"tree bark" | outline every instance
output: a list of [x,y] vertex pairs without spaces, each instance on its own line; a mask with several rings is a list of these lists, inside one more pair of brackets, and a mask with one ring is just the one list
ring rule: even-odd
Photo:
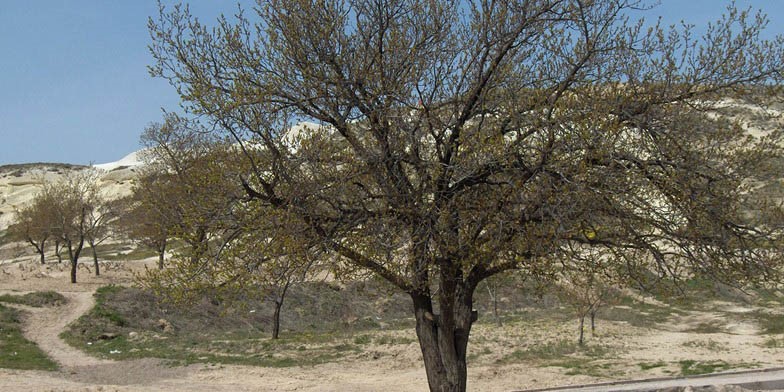
[[161,270],[164,268],[164,260],[166,247],[166,243],[165,241],[157,248],[158,254],[158,269]]
[[69,253],[69,257],[71,265],[70,278],[71,276],[71,283],[73,284],[77,283],[77,270],[78,258],[74,258],[74,253],[72,250],[70,244],[68,247]]
[[596,310],[592,310],[590,313],[591,329],[591,335],[593,336],[595,332],[595,322]]
[[581,347],[584,343],[584,324],[585,316],[583,313],[581,316],[580,314],[579,327],[579,336],[578,343]]
[[55,253],[58,260],[58,263],[62,263],[61,247],[61,243],[58,241],[56,241],[55,244]]
[[278,339],[279,335],[280,327],[280,318],[281,310],[283,302],[276,300],[275,305],[274,311],[273,320],[272,339]]
[[96,276],[100,276],[100,270],[99,263],[96,250],[94,244],[91,244],[91,247],[94,264],[95,270],[95,274]]
[[278,289],[278,295],[275,299],[275,307],[273,319],[273,324],[272,339],[277,339],[279,334],[280,328],[280,319],[281,309],[283,305],[287,291],[291,284],[290,276],[288,276],[284,285]]
[[85,239],[81,238],[75,250],[72,245],[71,240],[67,241],[67,246],[69,254],[71,265],[71,283],[74,284],[78,282],[76,277],[77,273],[78,259],[82,250],[84,244],[84,240]]
[[433,313],[432,299],[429,293],[414,292],[410,294],[413,300],[416,323],[416,330],[425,365],[430,391],[447,392],[465,392],[467,385],[466,356],[467,352],[467,345],[471,327],[476,318],[476,313],[472,311],[472,301],[473,289],[469,294],[463,290],[442,290],[439,299],[439,305],[441,309],[451,309],[450,313],[438,315]]
[[40,246],[34,241],[29,237],[28,238],[28,242],[32,245],[33,245],[40,257],[40,262],[41,264],[45,264],[45,243],[46,239],[44,239],[40,242]]
[[495,285],[491,285],[488,281],[487,286],[488,294],[490,295],[493,307],[493,315],[497,326],[500,327],[502,326],[502,322],[498,313],[498,307],[497,288]]

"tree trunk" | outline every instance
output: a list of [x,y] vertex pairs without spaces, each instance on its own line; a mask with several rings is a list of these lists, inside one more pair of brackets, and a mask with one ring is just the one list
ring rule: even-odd
[[275,300],[275,306],[274,311],[273,320],[272,339],[278,339],[279,335],[280,327],[280,316],[282,305],[282,301]]
[[273,326],[272,339],[277,339],[279,334],[280,328],[280,319],[281,309],[283,305],[287,291],[291,284],[290,276],[288,276],[286,281],[284,285],[278,289],[278,295],[275,299],[275,307],[273,321]]
[[71,263],[71,283],[75,284],[77,281],[76,276],[77,272],[78,260],[79,257],[84,244],[84,239],[82,238],[74,250],[72,244],[69,239],[67,242],[67,246],[69,254],[69,258]]
[[55,253],[58,260],[58,263],[62,263],[61,244],[59,241],[56,241],[55,244]]
[[71,276],[71,283],[73,284],[77,283],[77,270],[78,258],[74,258],[74,253],[70,244],[68,244],[69,258],[71,265],[70,278]]
[[502,322],[498,313],[498,309],[497,286],[492,285],[487,281],[486,286],[492,302],[493,308],[493,313],[496,324],[498,327],[502,327]]
[[584,343],[584,324],[585,316],[583,313],[581,316],[580,314],[579,327],[579,336],[578,343],[581,347]]
[[591,335],[593,336],[595,332],[595,322],[596,310],[592,310],[590,313],[591,329]]
[[448,290],[441,290],[439,301],[441,309],[451,308],[451,314],[443,315],[437,315],[433,313],[433,308],[430,293],[411,292],[416,320],[416,330],[425,365],[430,391],[447,392],[466,392],[467,382],[466,361],[468,340],[472,324],[476,319],[476,313],[472,311],[472,298],[473,292],[468,293],[463,290]]
[[91,247],[94,264],[95,270],[95,274],[96,276],[100,276],[100,269],[96,250],[94,244],[91,244]]
[[166,247],[166,243],[165,241],[157,248],[158,254],[158,269],[161,270],[164,268],[164,258]]
[[40,243],[40,250],[39,248],[40,254],[40,261],[43,266],[45,263],[45,248],[46,238],[43,238]]
[[41,264],[45,264],[45,243],[46,239],[44,237],[44,239],[40,241],[40,247],[32,238],[28,237],[27,236],[27,241],[33,246],[40,257],[40,262]]

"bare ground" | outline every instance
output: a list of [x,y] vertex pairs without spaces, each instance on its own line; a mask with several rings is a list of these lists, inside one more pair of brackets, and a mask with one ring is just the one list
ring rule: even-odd
[[[0,391],[202,391],[225,390],[252,391],[427,391],[427,383],[416,343],[400,346],[367,346],[364,354],[337,362],[305,367],[273,368],[203,364],[173,367],[161,360],[151,359],[116,361],[94,358],[64,343],[58,336],[66,326],[93,307],[93,293],[97,287],[111,283],[129,283],[132,272],[131,267],[138,270],[145,266],[142,262],[108,268],[102,277],[93,277],[85,270],[80,270],[80,284],[68,284],[67,269],[54,265],[42,266],[24,263],[0,264],[0,292],[17,292],[56,290],[68,298],[69,304],[54,308],[24,308],[29,313],[24,333],[61,365],[61,370],[53,372],[0,369]],[[761,367],[782,366],[784,355],[780,349],[762,348],[763,339],[754,324],[743,319],[742,315],[749,308],[737,307],[727,309],[740,315],[730,321],[722,319],[727,313],[693,311],[658,329],[636,327],[620,322],[603,322],[599,334],[591,339],[598,343],[611,341],[624,347],[624,351],[610,363],[614,370],[611,376],[594,377],[583,374],[571,374],[562,367],[533,365],[529,363],[500,364],[501,353],[514,351],[510,337],[521,336],[532,339],[555,339],[572,333],[572,323],[551,329],[521,331],[509,326],[500,329],[488,324],[477,325],[471,336],[484,343],[471,344],[474,349],[487,352],[469,365],[469,386],[471,390],[504,391],[666,375],[666,367],[641,371],[639,364],[660,361],[672,363],[685,359],[723,360],[736,363],[746,362]],[[688,332],[693,325],[721,323],[726,330],[707,334]]]

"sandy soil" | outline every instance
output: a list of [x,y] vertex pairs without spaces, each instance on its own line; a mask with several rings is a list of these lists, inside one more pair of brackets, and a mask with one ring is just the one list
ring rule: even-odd
[[[93,358],[64,343],[58,336],[68,324],[92,307],[95,288],[111,283],[128,284],[134,272],[155,261],[108,265],[101,277],[91,276],[85,268],[79,271],[80,284],[68,284],[67,269],[56,264],[40,266],[29,257],[28,261],[0,264],[0,292],[23,292],[39,290],[55,290],[69,298],[68,305],[44,309],[24,308],[29,313],[24,333],[61,365],[61,370],[53,372],[0,369],[0,391],[201,391],[225,390],[256,391],[427,391],[427,384],[417,344],[393,346],[368,346],[365,355],[339,362],[307,367],[273,368],[201,364],[182,367],[171,367],[158,360],[113,361]],[[653,329],[634,327],[621,323],[603,323],[595,341],[621,340],[625,351],[613,362],[626,364],[626,368],[612,378],[597,378],[584,375],[567,375],[563,367],[538,367],[526,364],[498,365],[496,353],[487,354],[469,365],[469,385],[471,390],[502,391],[580,384],[624,378],[654,377],[664,375],[657,368],[642,372],[637,363],[658,361],[675,362],[682,359],[715,360],[755,363],[761,367],[780,366],[784,363],[784,352],[760,347],[765,338],[756,335],[756,326],[740,317],[731,322],[720,320],[726,314],[694,311],[662,328]],[[573,325],[569,324],[550,330],[519,331],[506,326],[500,333],[503,337],[527,336],[533,339],[559,338],[566,333],[572,333]],[[690,326],[720,321],[726,326],[720,333],[700,334],[686,332]],[[478,325],[471,334],[474,339],[493,340],[500,332],[489,324]],[[499,352],[514,350],[502,339],[495,343],[483,345]],[[743,314],[748,308],[729,304],[726,310]]]

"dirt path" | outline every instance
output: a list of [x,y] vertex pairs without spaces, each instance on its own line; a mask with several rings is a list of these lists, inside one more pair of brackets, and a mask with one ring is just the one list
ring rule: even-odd
[[59,292],[69,301],[63,306],[39,308],[24,306],[14,306],[26,311],[30,315],[26,321],[23,331],[26,337],[35,343],[64,369],[75,367],[114,363],[114,361],[99,359],[88,355],[70,346],[59,338],[59,334],[71,323],[90,310],[94,305],[94,298],[92,292],[81,291],[83,292]]
[[71,323],[90,310],[94,305],[93,291],[82,291],[64,292],[59,292],[69,300],[62,306],[38,308],[21,305],[8,305],[28,312],[28,317],[23,328],[24,336],[34,342],[48,355],[60,365],[60,375],[69,380],[89,384],[128,385],[143,385],[157,380],[181,376],[188,371],[184,367],[176,368],[163,365],[160,360],[146,359],[127,361],[115,361],[93,357],[69,345],[58,336]]
[[729,372],[728,373],[680,378],[631,381],[598,384],[575,387],[550,388],[514,392],[631,392],[678,391],[687,391],[695,389],[686,389],[688,386],[703,391],[739,391],[753,391],[782,392],[784,387],[784,368],[753,371]]
[[[350,392],[382,391],[397,392],[425,392],[427,383],[420,357],[421,353],[416,345],[380,346],[363,346],[368,354],[357,358],[310,366],[272,368],[232,365],[195,364],[187,366],[172,366],[159,359],[113,361],[91,357],[59,339],[59,335],[69,324],[94,306],[93,292],[99,287],[111,284],[128,284],[131,280],[131,267],[139,269],[147,264],[131,264],[100,277],[84,274],[80,275],[80,284],[69,284],[67,270],[60,271],[59,265],[38,266],[34,261],[23,264],[0,264],[0,291],[18,295],[31,291],[51,290],[59,292],[68,298],[68,304],[55,308],[23,308],[28,314],[24,327],[25,335],[61,365],[60,371],[41,371],[0,369],[0,392],[56,391],[60,392],[135,391],[282,391],[315,392],[333,391]],[[564,367],[538,366],[529,362],[503,364],[498,361],[513,350],[525,351],[527,346],[508,346],[509,342],[563,341],[572,331],[572,323],[544,324],[525,330],[478,325],[472,332],[472,352],[478,355],[469,368],[469,390],[497,392],[564,385],[575,385],[615,380],[666,376],[664,370],[677,371],[677,362],[683,360],[709,361],[722,359],[730,363],[757,363],[761,366],[784,366],[784,353],[780,348],[763,346],[769,337],[784,340],[784,336],[760,335],[753,318],[742,316],[748,307],[714,309],[706,306],[706,311],[692,312],[673,321],[669,328],[659,329],[633,326],[624,322],[603,322],[599,333],[589,344],[618,346],[620,340],[623,347],[616,358],[607,362],[620,363],[611,375],[598,378],[588,374],[565,374]],[[717,333],[693,333],[704,324],[723,326]],[[667,365],[642,372],[638,364],[663,361]],[[147,263],[154,267],[155,259]]]

